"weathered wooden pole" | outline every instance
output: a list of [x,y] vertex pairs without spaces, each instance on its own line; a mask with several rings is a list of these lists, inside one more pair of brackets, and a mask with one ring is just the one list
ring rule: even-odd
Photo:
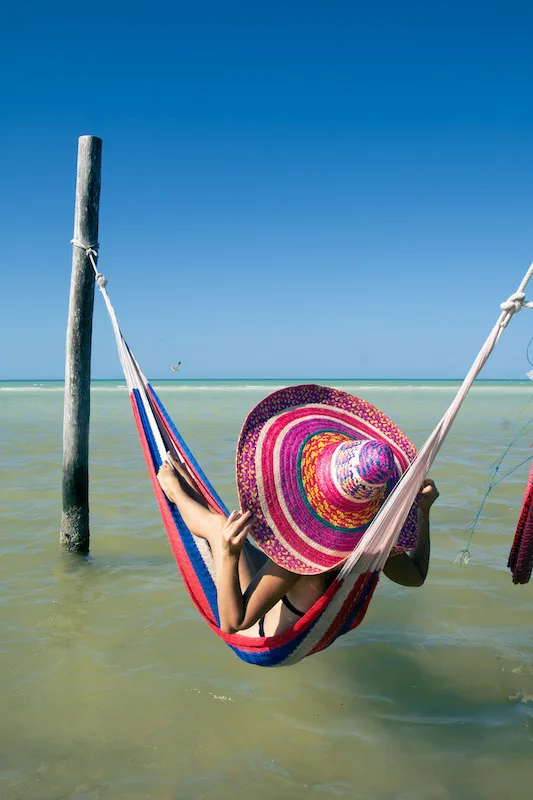
[[78,155],[74,231],[72,267],[66,349],[63,443],[63,455],[62,512],[60,534],[61,545],[67,550],[83,554],[89,553],[89,509],[88,500],[89,486],[88,473],[92,326],[94,297],[94,270],[88,255],[83,246],[97,246],[101,171],[102,139],[92,136],[81,136],[78,142]]

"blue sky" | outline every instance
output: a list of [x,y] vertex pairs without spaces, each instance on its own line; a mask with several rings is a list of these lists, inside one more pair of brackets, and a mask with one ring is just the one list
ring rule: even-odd
[[[62,377],[70,274],[77,136],[90,133],[104,139],[100,230],[101,262],[124,333],[146,372],[153,377],[172,377],[169,364],[181,359],[184,378],[211,377],[460,377],[465,373],[498,314],[499,305],[515,288],[533,258],[532,5],[509,2],[266,2],[93,2],[89,5],[31,1],[3,7],[0,88],[3,106],[1,215],[0,379]],[[525,309],[512,323],[482,377],[522,378],[527,370],[526,345],[533,333],[533,314]],[[92,376],[115,377],[121,372],[100,296],[96,297]]]

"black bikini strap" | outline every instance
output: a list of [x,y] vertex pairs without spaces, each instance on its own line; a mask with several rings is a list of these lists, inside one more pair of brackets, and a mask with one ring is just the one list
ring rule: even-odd
[[305,612],[302,612],[296,608],[295,607],[288,599],[285,595],[282,598],[282,602],[287,608],[290,611],[294,614],[300,617],[304,616]]

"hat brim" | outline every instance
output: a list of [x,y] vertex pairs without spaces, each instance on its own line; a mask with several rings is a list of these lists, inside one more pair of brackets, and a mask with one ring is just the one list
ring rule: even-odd
[[[284,388],[266,397],[250,412],[243,425],[237,447],[236,465],[237,483],[241,507],[251,512],[254,519],[250,536],[255,543],[272,561],[290,571],[303,575],[317,574],[333,569],[343,563],[361,538],[371,521],[367,518],[358,525],[337,525],[318,514],[309,506],[299,478],[299,462],[304,442],[316,432],[324,432],[340,438],[381,440],[391,446],[400,476],[417,456],[415,447],[396,425],[382,412],[366,401],[342,391],[312,384]],[[401,550],[412,549],[417,542],[417,506],[415,502],[409,513],[395,546]],[[376,507],[376,514],[385,496],[393,489],[392,484]]]

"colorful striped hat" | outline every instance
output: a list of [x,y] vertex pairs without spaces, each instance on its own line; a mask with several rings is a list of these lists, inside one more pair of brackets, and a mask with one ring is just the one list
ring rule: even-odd
[[[252,512],[254,520],[250,536],[260,549],[274,562],[290,571],[303,575],[316,574],[335,568],[345,560],[357,544],[387,496],[417,454],[414,446],[388,417],[369,403],[345,392],[311,384],[286,388],[269,395],[254,408],[245,420],[238,442],[236,463],[237,479],[241,507]],[[396,545],[401,549],[414,548],[417,538],[417,513],[415,504],[410,511]]]

